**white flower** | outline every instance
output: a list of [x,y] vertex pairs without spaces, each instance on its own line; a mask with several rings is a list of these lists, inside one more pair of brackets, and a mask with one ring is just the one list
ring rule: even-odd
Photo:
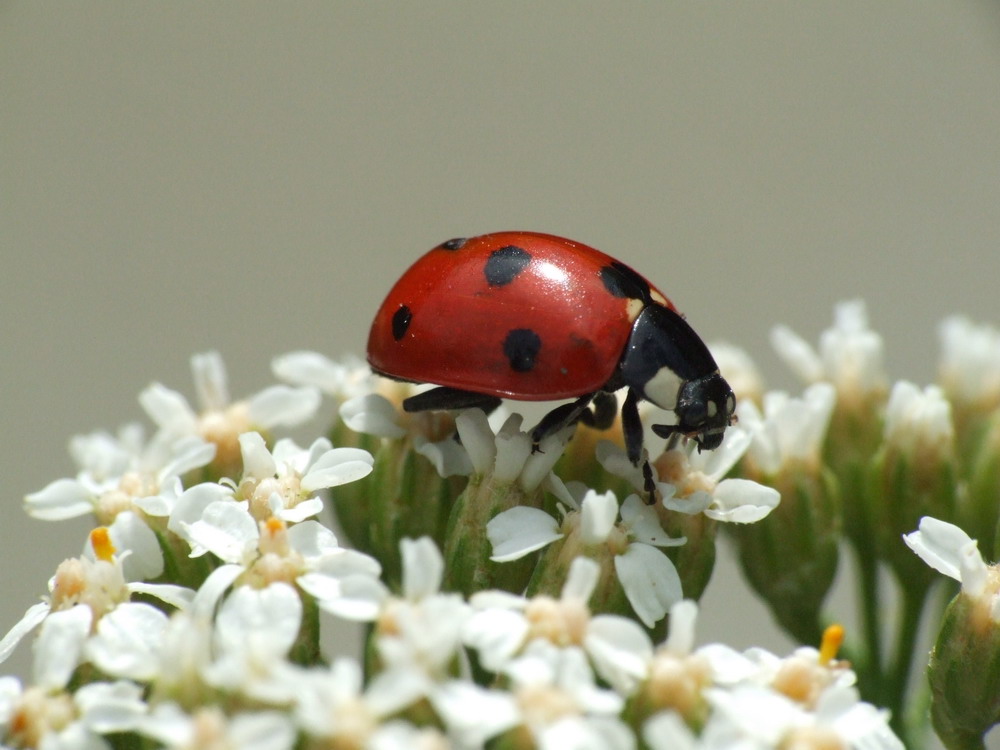
[[295,712],[297,720],[308,734],[328,740],[333,746],[356,747],[378,746],[378,742],[389,743],[402,728],[391,729],[381,726],[385,720],[412,704],[424,694],[425,684],[423,675],[396,671],[393,679],[388,680],[376,675],[365,689],[361,667],[354,659],[343,657],[335,660],[327,669],[312,669],[302,673],[302,680],[296,695]]
[[544,639],[559,647],[583,648],[592,661],[598,674],[621,693],[627,694],[645,674],[653,646],[645,632],[635,621],[616,615],[591,615],[587,603],[598,582],[601,567],[589,558],[578,557],[573,560],[559,599],[541,595],[528,598],[493,591],[474,594],[469,601],[476,611],[464,626],[463,641],[478,651],[481,664],[491,671],[499,671],[536,639]]
[[[652,464],[658,478],[657,485],[664,508],[690,515],[702,513],[714,520],[725,522],[750,523],[761,520],[778,504],[780,497],[776,490],[749,480],[732,478],[723,478],[745,453],[751,442],[751,433],[737,425],[729,428],[720,447],[713,451],[693,452],[690,446],[664,451]],[[642,472],[629,461],[623,449],[603,440],[597,447],[597,458],[608,472],[628,479],[636,489],[643,487]]]
[[298,636],[302,617],[302,603],[297,591],[287,584],[275,582],[262,589],[240,586],[235,588],[221,605],[214,624],[214,643],[215,659],[203,668],[202,675],[208,684],[258,700],[273,704],[288,702],[297,690],[298,671],[285,659]]
[[649,681],[643,686],[647,700],[664,709],[643,724],[643,738],[653,750],[704,748],[714,750],[726,748],[848,747],[869,750],[902,750],[902,744],[888,727],[888,713],[859,700],[853,671],[833,657],[842,632],[833,627],[826,632],[822,650],[803,646],[784,659],[757,647],[741,653],[721,644],[710,644],[694,650],[694,623],[698,608],[694,602],[684,600],[671,609],[671,631],[667,641],[651,660]]
[[117,438],[103,432],[74,437],[70,444],[70,452],[80,469],[76,477],[56,480],[41,490],[25,496],[25,510],[31,516],[45,520],[62,520],[93,512],[100,524],[109,525],[121,513],[171,502],[179,491],[181,475],[210,463],[215,453],[215,447],[195,436],[173,439],[160,438],[148,443],[144,441],[141,427],[135,424],[124,427]]
[[786,326],[776,326],[771,333],[772,344],[779,355],[806,383],[828,381],[834,384],[839,398],[851,404],[859,404],[869,396],[884,393],[888,380],[883,361],[883,344],[881,336],[869,328],[866,308],[862,300],[840,302],[835,308],[834,326],[821,333],[818,352],[807,342]]
[[295,745],[296,731],[289,715],[278,711],[264,711],[239,713],[226,717],[218,707],[203,707],[189,716],[176,703],[160,703],[138,726],[139,733],[156,741],[161,747],[185,750],[195,747],[208,748],[238,748],[242,750],[290,750]]
[[803,463],[814,466],[820,465],[823,443],[834,407],[836,396],[833,386],[825,382],[819,382],[807,387],[801,398],[794,398],[783,392],[769,391],[763,399],[764,411],[763,417],[753,402],[740,403],[740,423],[750,431],[752,439],[746,455],[764,475],[775,476],[789,463]]
[[[519,506],[497,515],[487,525],[487,532],[494,549],[493,560],[501,562],[517,559],[565,536],[574,535],[583,546],[606,544],[613,553],[616,574],[631,605],[643,622],[649,627],[663,617],[670,605],[681,598],[680,579],[672,562],[656,547],[681,545],[685,540],[670,538],[659,525],[655,509],[644,504],[637,495],[630,495],[620,508],[613,492],[601,494],[589,489],[580,506],[580,510],[567,511],[561,524],[543,511]],[[621,523],[615,524],[620,512]]]
[[127,609],[136,606],[129,601],[132,594],[137,593],[151,595],[174,607],[185,607],[195,594],[189,588],[173,585],[126,581],[122,559],[116,555],[106,528],[100,527],[91,532],[89,554],[79,558],[69,558],[59,565],[55,574],[49,582],[49,596],[46,601],[33,605],[0,641],[0,662],[6,660],[23,638],[40,625],[44,628],[48,620],[69,610],[75,610],[82,606],[89,612],[88,630],[92,621],[97,621],[123,607]]
[[319,490],[358,480],[371,472],[374,460],[367,451],[354,448],[333,448],[326,438],[317,438],[308,450],[301,449],[290,439],[279,440],[272,451],[268,450],[263,437],[257,431],[239,435],[242,457],[243,475],[235,496],[249,501],[251,514],[260,521],[272,516],[292,524],[316,515],[323,510],[323,501],[313,493]]
[[926,515],[920,521],[919,530],[903,536],[904,542],[930,567],[960,582],[964,593],[978,601],[993,622],[1000,623],[1000,579],[995,570],[986,564],[979,551],[977,542],[956,526]]
[[103,733],[127,731],[134,728],[146,709],[140,686],[122,681],[114,683],[94,682],[82,686],[73,693],[66,692],[67,685],[82,662],[94,612],[87,606],[81,604],[66,610],[52,613],[42,623],[35,649],[32,687],[22,690],[18,681],[12,678],[3,678],[0,688],[0,720],[8,731],[4,733],[7,740],[42,748],[105,748],[109,746],[98,736]]
[[894,384],[886,409],[885,420],[885,441],[906,454],[927,454],[940,455],[951,447],[955,437],[951,416],[951,408],[941,388],[932,385],[922,389],[908,381],[900,381]]
[[258,522],[249,512],[248,503],[225,499],[209,501],[192,522],[179,521],[181,534],[192,546],[192,558],[210,552],[225,562],[242,567],[248,579],[264,585],[274,581],[293,581],[316,598],[320,607],[329,612],[350,619],[368,620],[373,618],[386,593],[378,578],[382,570],[377,561],[365,554],[341,547],[332,531],[315,521],[307,520],[289,527],[277,517]]
[[511,692],[520,715],[520,723],[530,730],[538,746],[544,750],[560,750],[567,747],[598,750],[630,750],[635,747],[635,735],[617,718],[625,704],[623,698],[614,692],[598,687],[582,650],[575,648],[559,649],[543,641],[537,641],[530,645],[524,654],[507,665],[503,670],[512,682]]
[[432,684],[446,675],[461,645],[460,637],[463,625],[470,613],[470,608],[460,595],[440,592],[440,587],[444,571],[444,563],[439,550],[430,538],[424,537],[416,540],[404,539],[400,542],[403,567],[402,595],[385,597],[375,620],[375,645],[387,668],[381,677],[392,680],[391,674],[423,674],[429,692]]
[[556,433],[546,436],[537,447],[533,446],[530,434],[521,430],[522,418],[520,414],[511,414],[494,435],[486,415],[479,409],[467,409],[456,417],[456,427],[476,473],[481,474],[491,473],[496,481],[512,484],[516,482],[525,492],[531,492],[541,486],[563,501],[573,505],[573,500],[562,481],[552,472],[552,468],[561,455],[574,429],[572,425]]
[[392,440],[399,440],[412,432],[413,448],[432,463],[440,476],[469,475],[473,470],[467,451],[454,439],[454,433],[432,440],[427,433],[435,433],[439,430],[427,430],[428,423],[434,424],[435,420],[421,419],[405,414],[386,397],[378,393],[365,393],[345,401],[340,408],[340,417],[352,431]]
[[941,359],[939,367],[939,380],[951,400],[966,406],[975,406],[985,412],[1000,405],[1000,331],[986,324],[976,324],[964,316],[947,317],[938,328],[941,347]]
[[341,402],[374,391],[381,379],[375,376],[366,362],[354,356],[347,356],[338,362],[319,353],[310,351],[295,351],[272,359],[272,372],[280,379],[297,386],[315,387]]
[[217,446],[216,461],[229,468],[238,456],[238,435],[256,429],[269,430],[277,426],[294,427],[313,417],[320,403],[320,395],[317,389],[310,387],[271,386],[246,400],[234,402],[230,401],[226,371],[221,356],[215,351],[193,356],[191,362],[199,406],[197,412],[181,394],[155,382],[140,393],[139,402],[163,435],[176,437],[197,436]]

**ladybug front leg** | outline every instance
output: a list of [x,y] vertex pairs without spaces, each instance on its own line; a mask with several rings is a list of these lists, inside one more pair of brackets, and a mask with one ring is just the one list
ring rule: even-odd
[[437,387],[403,400],[403,409],[407,412],[458,410],[472,408],[481,408],[487,415],[497,408],[502,401],[499,397],[442,386]]
[[569,425],[578,421],[596,395],[593,393],[582,396],[573,402],[557,407],[546,414],[532,431],[532,441],[536,451],[538,443],[547,436],[556,432]]
[[622,407],[622,424],[623,434],[627,456],[633,465],[638,465],[641,459],[644,484],[644,489],[647,494],[647,505],[654,505],[656,498],[656,484],[648,458],[643,458],[643,427],[639,416],[638,405],[638,399],[634,390],[630,388],[628,392]]

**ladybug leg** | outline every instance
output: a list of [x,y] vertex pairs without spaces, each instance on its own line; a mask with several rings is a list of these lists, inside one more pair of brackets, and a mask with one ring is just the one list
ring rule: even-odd
[[575,422],[581,418],[596,395],[592,393],[583,396],[573,402],[559,406],[547,413],[533,430],[532,435],[533,449],[537,450],[538,443],[547,436],[560,430],[564,427]]
[[613,393],[603,391],[596,393],[591,407],[582,412],[579,419],[583,423],[596,429],[603,430],[609,428],[613,423],[618,411],[617,399]]
[[479,408],[488,414],[497,408],[502,400],[498,397],[447,387],[437,387],[403,400],[403,410],[409,412],[455,410],[471,408]]
[[642,458],[643,440],[643,430],[638,411],[638,399],[634,390],[630,388],[622,407],[622,425],[627,457],[635,466],[642,460],[642,470],[644,482],[644,489],[647,495],[646,504],[654,505],[656,498],[656,483],[654,479],[652,469],[647,458]]

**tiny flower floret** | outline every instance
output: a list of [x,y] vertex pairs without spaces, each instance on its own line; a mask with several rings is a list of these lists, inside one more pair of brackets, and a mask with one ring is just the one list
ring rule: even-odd
[[1000,624],[1000,569],[995,565],[990,566],[983,560],[976,541],[955,525],[928,516],[921,519],[918,530],[903,536],[904,542],[926,563],[939,572],[961,582],[962,592],[978,603],[985,619]]

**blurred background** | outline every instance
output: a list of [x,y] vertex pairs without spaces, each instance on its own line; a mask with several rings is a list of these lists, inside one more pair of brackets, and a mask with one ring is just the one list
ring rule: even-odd
[[[228,364],[233,396],[242,397],[271,384],[270,359],[295,348],[362,355],[370,319],[392,282],[417,256],[444,239],[504,229],[531,229],[569,236],[611,253],[638,269],[671,296],[706,339],[735,342],[753,354],[772,386],[799,389],[771,352],[767,333],[776,322],[789,323],[812,341],[829,323],[836,300],[863,297],[875,328],[884,334],[890,373],[923,384],[935,377],[938,320],[954,311],[1000,325],[1000,5],[986,0],[777,3],[428,2],[418,3],[103,3],[0,2],[0,273],[3,518],[1,525],[0,633],[40,596],[57,563],[80,552],[88,523],[30,521],[19,508],[24,495],[75,471],[65,449],[70,435],[144,419],[135,395],[155,379],[192,397],[189,355],[218,348]],[[724,554],[704,602],[700,639],[789,649]],[[31,650],[24,646],[0,672],[26,673]],[[831,604],[848,622],[853,601],[844,583]]]

